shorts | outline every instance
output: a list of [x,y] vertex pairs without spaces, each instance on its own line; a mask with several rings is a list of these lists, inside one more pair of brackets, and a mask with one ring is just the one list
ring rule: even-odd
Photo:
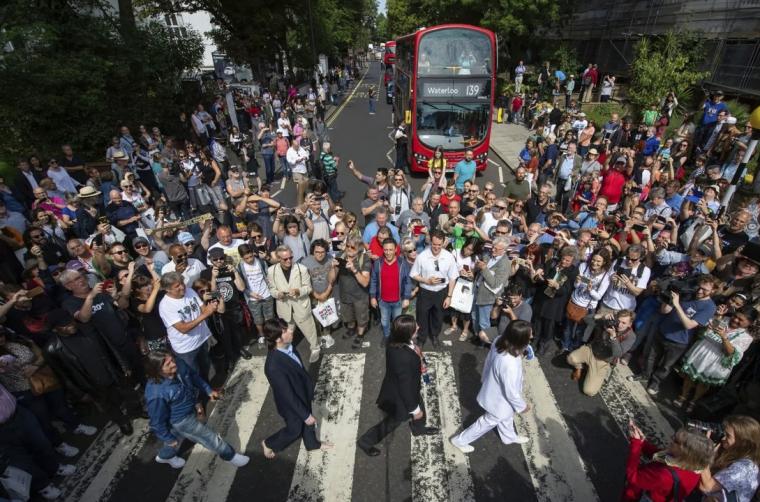
[[309,179],[307,175],[302,173],[294,173],[292,174],[294,183],[304,183],[308,182],[308,178]]
[[346,324],[356,324],[361,327],[367,326],[369,321],[369,306],[368,302],[348,303],[341,302],[340,313],[342,321]]
[[274,319],[274,301],[272,297],[262,300],[257,300],[249,299],[247,303],[255,325],[262,325],[267,320]]

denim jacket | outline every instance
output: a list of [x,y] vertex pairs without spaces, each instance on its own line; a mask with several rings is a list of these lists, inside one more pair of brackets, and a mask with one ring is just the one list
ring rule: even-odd
[[195,405],[198,401],[198,395],[201,390],[209,396],[213,389],[198,373],[179,358],[175,358],[177,372],[174,378],[163,378],[159,383],[149,379],[145,389],[145,395],[146,405],[150,421],[150,426],[156,436],[164,442],[170,442],[178,439],[171,433],[171,423],[177,423],[195,411]]
[[[403,257],[396,257],[399,264],[399,284],[400,300],[407,300],[411,298],[412,285],[412,281],[410,277],[410,272],[411,268]],[[379,301],[381,298],[381,277],[380,268],[382,263],[384,263],[384,259],[380,258],[374,262],[371,271],[371,276],[369,292],[371,298],[375,298]]]

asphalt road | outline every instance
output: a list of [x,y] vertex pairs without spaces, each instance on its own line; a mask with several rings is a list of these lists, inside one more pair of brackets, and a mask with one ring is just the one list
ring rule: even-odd
[[[260,451],[260,442],[282,426],[262,371],[265,349],[256,346],[253,361],[242,361],[226,385],[227,393],[209,420],[235,447],[242,445],[252,461],[238,471],[185,441],[183,455],[189,462],[181,472],[153,462],[159,445],[141,421],[134,436],[124,439],[110,425],[91,444],[76,437],[70,441],[83,449],[76,474],[64,486],[69,499],[86,502],[97,500],[157,502],[167,500],[250,501],[425,501],[609,501],[618,499],[623,485],[627,443],[623,431],[630,416],[637,420],[651,437],[665,440],[672,433],[671,424],[638,384],[625,381],[628,368],[619,368],[599,396],[585,397],[578,384],[570,380],[570,369],[559,356],[526,363],[525,394],[535,409],[517,422],[518,432],[530,436],[527,445],[503,445],[494,430],[475,443],[476,452],[466,456],[448,446],[448,436],[473,422],[482,412],[476,400],[486,350],[451,336],[441,336],[444,343],[437,351],[427,346],[433,382],[424,389],[430,424],[442,427],[441,435],[422,439],[411,438],[408,427],[402,425],[381,444],[382,455],[370,459],[355,447],[355,438],[383,417],[374,404],[384,372],[384,354],[379,345],[379,326],[372,326],[366,347],[355,349],[336,332],[336,346],[324,351],[323,359],[307,368],[317,383],[317,403],[321,434],[336,444],[329,453],[307,453],[296,443],[270,461]],[[390,151],[390,106],[380,100],[377,115],[368,115],[366,86],[380,84],[379,64],[374,62],[348,102],[331,117],[331,140],[343,166],[351,158],[362,172],[371,175],[376,168],[390,165],[385,155]],[[356,211],[366,187],[345,172],[339,179],[340,189],[346,191],[345,206]],[[294,200],[294,188],[288,185],[278,196],[288,205]],[[498,167],[492,166],[480,179],[499,181]],[[308,356],[308,343],[298,345],[301,354]],[[424,180],[415,178],[412,186],[419,187]]]

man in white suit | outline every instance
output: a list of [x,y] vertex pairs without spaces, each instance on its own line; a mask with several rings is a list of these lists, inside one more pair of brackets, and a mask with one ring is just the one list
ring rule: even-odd
[[522,364],[523,354],[532,337],[532,329],[529,322],[520,320],[511,322],[503,334],[494,341],[485,362],[482,377],[482,386],[477,398],[479,404],[486,412],[469,427],[449,440],[452,444],[466,454],[475,450],[470,444],[491,430],[496,427],[504,444],[522,444],[528,441],[527,437],[517,435],[514,426],[514,413],[527,413],[531,408],[530,404],[526,403],[522,395],[523,381],[523,369]]
[[312,290],[310,274],[305,266],[293,263],[293,253],[289,247],[282,245],[275,250],[279,263],[267,269],[267,281],[270,292],[275,299],[278,317],[287,322],[291,327],[295,325],[299,328],[311,346],[310,363],[316,362],[320,357],[320,347],[317,335],[315,322],[312,313],[310,298],[310,294]]

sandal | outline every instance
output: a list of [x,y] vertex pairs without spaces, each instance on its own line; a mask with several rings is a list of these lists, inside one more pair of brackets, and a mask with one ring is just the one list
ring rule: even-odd
[[672,403],[674,407],[678,408],[682,408],[684,405],[686,401],[686,397],[682,396],[680,396],[676,399],[674,399]]
[[460,334],[459,341],[463,342],[467,341],[470,337],[471,336],[469,332],[468,331],[464,331]]
[[444,331],[444,334],[447,335],[451,335],[455,333],[458,329],[457,327],[453,326]]

